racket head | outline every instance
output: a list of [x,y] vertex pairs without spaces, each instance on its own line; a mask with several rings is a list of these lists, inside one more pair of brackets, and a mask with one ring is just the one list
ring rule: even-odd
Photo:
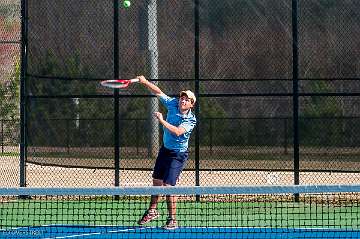
[[104,80],[100,82],[102,86],[110,88],[117,88],[119,89],[128,87],[128,86],[131,82],[130,80],[126,79],[118,79],[114,80]]

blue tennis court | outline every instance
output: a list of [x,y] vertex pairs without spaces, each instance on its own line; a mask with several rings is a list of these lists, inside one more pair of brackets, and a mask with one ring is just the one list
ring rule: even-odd
[[209,227],[181,227],[171,231],[165,230],[159,227],[135,227],[113,226],[104,226],[90,227],[54,225],[49,226],[29,227],[14,228],[0,231],[0,238],[87,238],[91,239],[110,238],[157,238],[161,239],[170,238],[181,238],[185,239],[192,238],[360,238],[360,230],[347,230],[323,228],[310,229],[302,228],[243,228]]

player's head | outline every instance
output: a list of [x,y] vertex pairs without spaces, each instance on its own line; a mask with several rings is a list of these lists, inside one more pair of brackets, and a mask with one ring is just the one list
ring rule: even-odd
[[196,101],[196,99],[195,95],[192,91],[188,90],[185,90],[180,92],[180,96],[179,103],[180,107],[184,108],[192,108],[194,105]]

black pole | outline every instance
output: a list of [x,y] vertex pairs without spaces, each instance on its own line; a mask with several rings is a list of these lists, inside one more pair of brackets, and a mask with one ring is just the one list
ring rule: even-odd
[[[300,173],[299,152],[299,103],[298,80],[298,40],[298,0],[292,0],[292,21],[293,51],[293,107],[293,125],[294,137],[293,141],[294,155],[294,184],[298,186],[300,181],[299,178]],[[299,194],[295,194],[295,200],[298,201]]]
[[69,158],[70,156],[70,122],[68,122],[72,119],[66,119],[66,140],[67,154]]
[[[199,0],[195,0],[194,3],[194,18],[195,24],[194,28],[195,32],[194,31],[195,41],[195,57],[194,61],[195,73],[195,93],[197,100],[196,104],[195,105],[195,113],[197,120],[197,125],[195,128],[195,180],[196,186],[200,186],[200,159],[199,155],[200,149],[199,151],[200,143],[200,129],[199,131],[200,125],[200,102],[201,100],[199,96],[200,95],[199,88],[200,71],[199,66],[199,11]],[[197,201],[201,200],[200,199],[199,195],[196,196]]]
[[213,119],[210,118],[209,120],[208,118],[210,126],[209,133],[210,149],[210,155],[214,154],[213,153]]
[[4,131],[3,124],[3,120],[0,120],[1,126],[1,152],[4,153]]
[[[120,184],[120,134],[119,130],[120,126],[119,117],[119,91],[118,89],[114,89],[114,151],[115,173],[115,186],[119,186]],[[119,22],[119,12],[118,14],[119,8],[119,0],[114,0],[113,8],[114,12],[114,66],[114,70],[113,74],[115,79],[119,78]]]
[[27,146],[26,123],[27,125],[26,115],[26,107],[27,103],[26,90],[26,86],[25,82],[26,80],[27,58],[27,26],[28,8],[26,0],[21,0],[21,61],[20,84],[20,162],[19,166],[20,174],[20,187],[26,187],[26,171],[25,167]]
[[284,118],[284,154],[287,155],[288,153],[288,118]]

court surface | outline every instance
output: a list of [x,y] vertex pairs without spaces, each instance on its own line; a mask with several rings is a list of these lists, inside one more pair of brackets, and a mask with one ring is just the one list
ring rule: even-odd
[[11,228],[13,229],[0,230],[0,238],[58,238],[86,238],[93,239],[97,238],[101,239],[108,238],[157,238],[161,239],[168,238],[181,238],[185,239],[192,238],[360,238],[360,230],[351,230],[324,228],[315,228],[311,229],[301,228],[251,228],[217,227],[180,227],[174,230],[165,230],[159,227],[135,227],[113,226],[98,226],[94,227],[84,226],[54,225],[48,225],[44,226]]

